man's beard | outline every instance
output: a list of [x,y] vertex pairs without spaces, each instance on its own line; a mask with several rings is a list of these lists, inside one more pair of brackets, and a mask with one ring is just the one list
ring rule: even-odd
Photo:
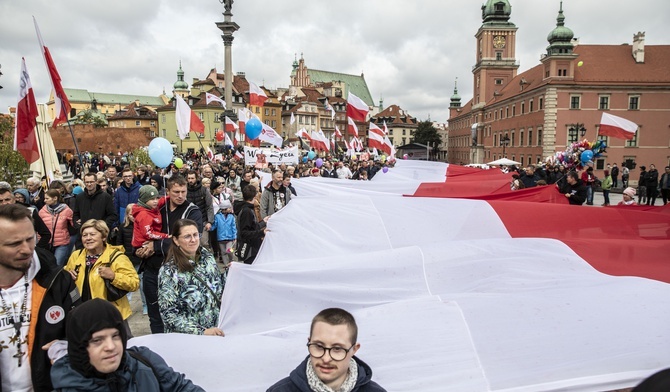
[[12,264],[13,263],[7,263],[2,260],[0,260],[0,265],[8,269],[20,272],[25,273],[29,270],[32,263],[32,257],[26,264],[25,266]]

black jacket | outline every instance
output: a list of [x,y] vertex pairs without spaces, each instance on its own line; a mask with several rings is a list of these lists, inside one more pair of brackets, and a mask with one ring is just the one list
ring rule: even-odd
[[[41,266],[33,281],[33,298],[32,303],[39,301],[39,310],[32,309],[31,329],[35,323],[35,333],[33,337],[32,350],[30,354],[30,362],[33,386],[35,392],[52,390],[50,374],[51,363],[46,352],[40,347],[54,340],[66,338],[65,331],[66,321],[70,311],[81,303],[81,298],[74,282],[69,274],[57,266],[53,253],[35,247]],[[59,321],[53,323],[47,322],[48,312]],[[60,311],[64,312],[64,318],[57,315]],[[41,300],[35,300],[41,296]]]
[[[288,377],[281,380],[269,388],[266,392],[311,392],[307,379],[306,370],[307,363],[309,356],[296,368],[292,371]],[[351,392],[385,392],[386,390],[372,380],[372,370],[368,365],[358,358],[354,356],[354,360],[358,363],[358,376],[356,384]]]
[[570,193],[569,202],[572,205],[582,205],[586,201],[587,195],[587,189],[581,180],[577,180],[577,182],[573,185],[571,185],[566,182],[563,188],[561,188],[561,193],[565,194]]
[[209,190],[202,186],[200,180],[194,185],[187,185],[187,200],[196,205],[200,209],[204,223],[214,223],[214,218],[211,193],[210,195]]
[[105,192],[104,193],[98,185],[96,191],[90,196],[87,191],[82,192],[76,196],[75,207],[73,211],[73,221],[81,220],[80,224],[75,223],[78,230],[82,224],[91,219],[104,220],[111,231],[118,219],[118,214],[114,207],[112,196]]
[[[248,243],[252,248],[251,256],[247,262],[251,263],[255,258],[261,245],[264,235],[265,221],[257,222],[253,204],[245,201],[239,212],[237,226],[238,224],[238,241]],[[239,243],[238,247],[242,245]]]

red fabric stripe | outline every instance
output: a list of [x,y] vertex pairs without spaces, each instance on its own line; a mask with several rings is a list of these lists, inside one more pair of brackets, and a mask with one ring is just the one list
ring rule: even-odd
[[609,136],[621,139],[632,140],[636,133],[627,131],[622,128],[615,126],[605,124],[601,124],[598,131],[598,135],[602,135]]
[[204,130],[205,130],[204,124],[199,118],[195,112],[191,111],[190,120],[190,130],[197,133],[204,134]]
[[368,110],[363,110],[359,109],[352,105],[348,103],[346,109],[346,115],[355,121],[364,122],[366,121]]
[[656,207],[654,212],[627,208],[592,208],[564,205],[501,201],[489,201],[513,238],[552,238],[562,241],[597,270],[610,275],[623,276],[639,276],[670,283],[670,220],[667,215],[670,210],[670,206]]
[[56,117],[53,122],[52,127],[56,127],[59,123],[67,121],[68,115],[71,109],[71,106],[67,97],[61,84],[61,79],[54,62],[47,47],[43,45],[45,59],[52,82],[54,90],[55,97],[60,98],[61,104],[60,113],[56,113]]

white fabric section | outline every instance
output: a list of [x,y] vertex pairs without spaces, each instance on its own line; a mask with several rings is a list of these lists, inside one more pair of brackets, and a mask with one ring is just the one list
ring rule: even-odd
[[546,239],[513,239],[488,203],[474,200],[399,198],[400,181],[408,188],[437,175],[435,168],[418,162],[405,162],[373,182],[308,178],[293,181],[299,195],[269,220],[269,231],[255,265],[232,265],[223,297],[220,325],[226,338],[173,335],[155,335],[132,339],[131,344],[147,345],[162,355],[171,365],[208,390],[244,391],[262,390],[289,374],[307,354],[306,345],[311,318],[324,307],[342,307],[354,313],[359,325],[360,358],[372,366],[373,379],[390,391],[600,391],[628,387],[670,363],[670,284],[634,277],[611,277],[596,271],[562,242]]

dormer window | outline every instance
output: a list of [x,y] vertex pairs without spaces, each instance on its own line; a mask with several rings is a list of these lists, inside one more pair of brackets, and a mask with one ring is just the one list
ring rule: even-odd
[[503,2],[499,2],[495,4],[495,12],[496,14],[503,13],[504,11],[504,4]]

